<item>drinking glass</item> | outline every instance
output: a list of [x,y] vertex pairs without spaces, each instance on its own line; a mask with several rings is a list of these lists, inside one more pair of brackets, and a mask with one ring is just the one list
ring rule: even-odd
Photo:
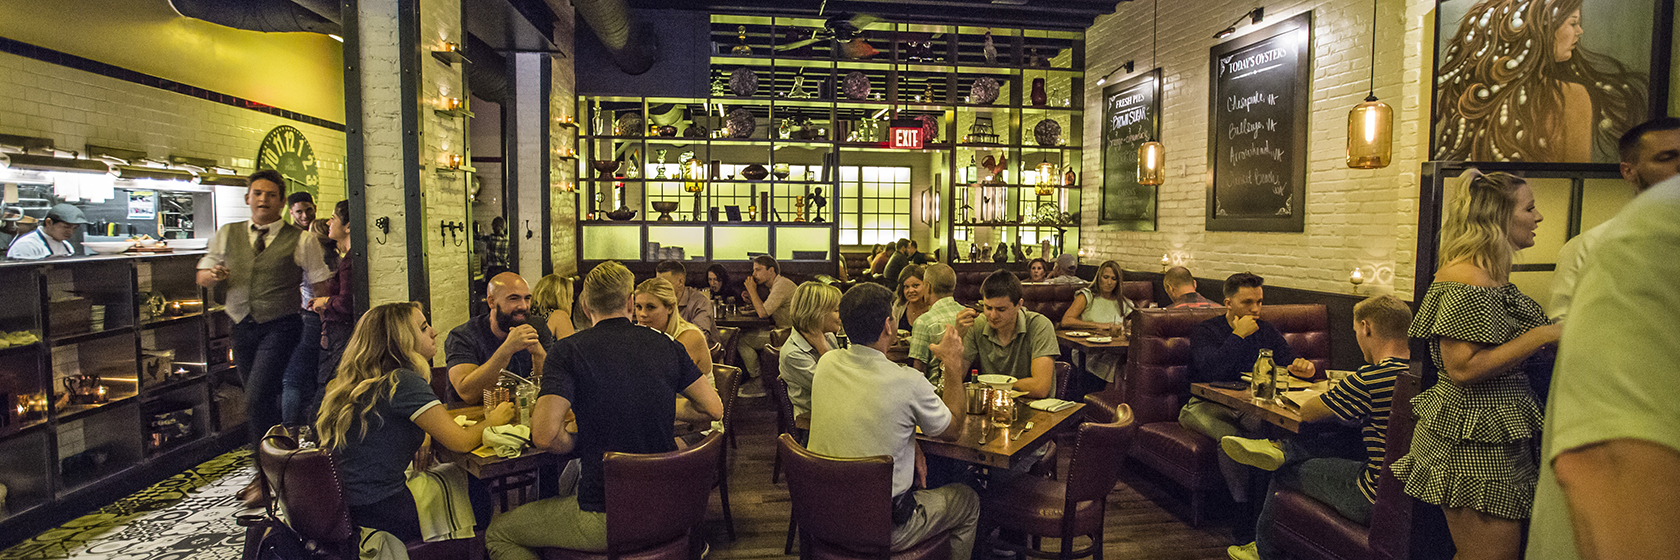
[[1012,425],[1016,410],[1016,403],[1014,398],[1010,396],[1010,392],[1006,390],[993,390],[990,405],[990,415],[992,426],[1008,428]]
[[487,413],[503,403],[509,401],[512,397],[511,391],[507,388],[503,387],[491,387],[483,390],[482,404],[484,412]]

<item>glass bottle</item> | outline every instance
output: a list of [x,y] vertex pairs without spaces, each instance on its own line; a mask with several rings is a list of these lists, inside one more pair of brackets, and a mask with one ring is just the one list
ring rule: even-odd
[[1275,385],[1275,366],[1273,360],[1273,352],[1269,349],[1260,349],[1250,376],[1250,388],[1252,398],[1257,402],[1264,402],[1273,400],[1276,396]]

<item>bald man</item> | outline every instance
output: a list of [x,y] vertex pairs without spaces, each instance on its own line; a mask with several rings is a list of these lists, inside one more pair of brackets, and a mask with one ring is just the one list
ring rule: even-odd
[[476,316],[450,332],[445,344],[449,381],[464,402],[477,404],[482,400],[483,390],[493,386],[504,369],[530,379],[540,378],[546,354],[544,337],[535,326],[527,323],[532,296],[527,282],[515,272],[503,272],[490,279],[486,301],[490,311],[484,315]]

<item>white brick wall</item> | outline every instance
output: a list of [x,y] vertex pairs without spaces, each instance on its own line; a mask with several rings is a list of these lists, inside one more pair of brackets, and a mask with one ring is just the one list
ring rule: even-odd
[[[398,58],[406,50],[398,41],[398,0],[363,0],[358,3],[360,53],[345,52],[346,58],[356,60],[360,71],[364,153],[364,191],[367,213],[360,225],[368,232],[368,270],[357,272],[368,276],[370,306],[399,301],[409,301],[404,190],[402,183],[404,166],[421,164],[402,153],[401,104],[419,101],[402,99]],[[389,219],[389,233],[382,233],[374,222],[381,217]]]
[[[439,115],[434,111],[445,97],[458,97],[467,100],[463,65],[447,65],[427,55],[420,60],[421,82],[418,102],[421,127],[420,161],[426,163],[420,177],[425,205],[424,232],[430,288],[431,322],[440,333],[445,333],[468,320],[470,231],[464,231],[451,238],[443,236],[440,227],[442,221],[466,223],[468,208],[466,189],[469,175],[463,172],[443,173],[434,171],[447,154],[466,156],[468,151],[465,119]],[[420,5],[420,47],[426,51],[445,40],[464,44],[460,0],[421,0]],[[445,357],[440,352],[435,362],[441,366]],[[489,113],[479,118],[497,118]]]
[[[576,187],[579,183],[579,161],[557,159],[563,150],[569,149],[574,153],[582,153],[576,139],[581,129],[560,127],[557,120],[565,116],[581,123],[577,110],[574,62],[573,53],[568,52],[566,57],[552,57],[550,104],[551,130],[550,135],[550,185],[546,192],[550,198],[550,211],[547,222],[551,232],[551,244],[548,248],[553,264],[553,272],[564,275],[578,274],[576,247],[578,195],[561,191],[559,186],[569,182]],[[575,11],[568,0],[551,0],[550,4],[557,16],[554,36],[556,44],[567,50],[574,44],[575,31]]]
[[322,206],[344,198],[345,135],[341,132],[258,112],[10,54],[0,53],[0,133],[50,138],[62,149],[82,151],[90,144],[145,151],[151,158],[164,160],[171,155],[211,158],[242,173],[251,173],[259,145],[266,134],[276,126],[289,125],[301,131],[310,142],[319,164]]
[[[1198,0],[1194,2],[1160,2],[1158,50],[1152,67],[1150,28],[1154,2],[1121,2],[1115,14],[1100,17],[1087,32],[1085,146],[1099,145],[1101,88],[1095,79],[1131,59],[1139,72],[1162,67],[1162,141],[1167,150],[1167,180],[1159,189],[1157,232],[1131,232],[1095,228],[1101,198],[1094,183],[1082,199],[1086,227],[1081,229],[1081,246],[1088,249],[1087,265],[1115,258],[1127,269],[1159,271],[1163,252],[1204,278],[1219,278],[1245,270],[1267,277],[1269,284],[1330,292],[1352,293],[1348,278],[1354,267],[1362,267],[1367,280],[1360,293],[1389,292],[1411,298],[1416,232],[1416,191],[1427,140],[1428,79],[1432,74],[1433,2],[1422,0],[1383,0],[1378,9],[1376,95],[1395,109],[1394,163],[1382,170],[1355,170],[1344,167],[1347,112],[1364,99],[1371,70],[1371,4],[1363,0],[1298,0],[1265,7],[1265,23],[1239,26],[1237,37],[1309,10],[1313,11],[1313,60],[1304,233],[1205,232],[1208,134],[1209,48],[1218,43],[1213,34],[1257,4],[1248,1]],[[1083,176],[1101,177],[1101,157],[1086,157]]]

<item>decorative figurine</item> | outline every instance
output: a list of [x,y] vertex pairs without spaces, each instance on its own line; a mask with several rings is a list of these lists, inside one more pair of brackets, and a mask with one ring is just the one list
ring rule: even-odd
[[805,196],[800,196],[794,198],[794,204],[796,212],[794,222],[806,222],[807,201]]
[[813,222],[820,223],[824,222],[823,214],[826,203],[826,198],[822,193],[821,187],[812,188],[812,194],[807,196],[811,199],[811,203],[815,206]]
[[730,54],[735,55],[752,55],[752,48],[747,44],[746,29],[743,24],[738,27],[738,36],[739,44],[732,48]]

